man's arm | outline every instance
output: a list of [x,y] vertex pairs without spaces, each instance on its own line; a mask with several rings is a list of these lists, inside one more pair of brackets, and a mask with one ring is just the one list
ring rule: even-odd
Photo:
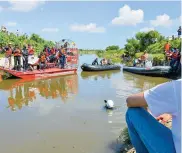
[[135,94],[128,97],[126,101],[127,102],[127,106],[130,107],[147,107],[147,103],[144,97],[144,93],[143,92],[141,93]]

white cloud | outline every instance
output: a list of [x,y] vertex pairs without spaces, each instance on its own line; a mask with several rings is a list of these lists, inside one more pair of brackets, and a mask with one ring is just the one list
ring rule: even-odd
[[78,32],[82,32],[97,33],[104,33],[105,32],[105,28],[103,27],[96,26],[98,25],[94,23],[91,23],[87,24],[83,25],[85,24],[75,24],[70,26],[71,31]]
[[112,21],[112,24],[117,25],[135,25],[142,22],[144,17],[144,13],[143,10],[140,9],[136,10],[132,10],[128,5],[124,5],[123,7],[119,9],[119,16],[114,18]]
[[59,31],[59,29],[57,28],[44,28],[43,27],[42,32],[47,32],[54,33]]
[[9,2],[11,6],[10,7],[9,9],[15,11],[24,12],[28,12],[38,7],[39,5],[44,4],[44,1],[33,0],[29,1],[20,1],[10,0]]
[[145,28],[141,28],[140,31],[141,32],[146,32],[153,31],[155,29],[152,27],[143,27]]
[[158,27],[156,26],[162,26],[167,27],[171,26],[173,22],[172,19],[169,18],[171,17],[166,14],[164,14],[162,15],[157,16],[155,20],[152,20],[150,21],[151,25]]
[[10,27],[13,27],[17,25],[17,23],[15,22],[8,22],[6,25]]

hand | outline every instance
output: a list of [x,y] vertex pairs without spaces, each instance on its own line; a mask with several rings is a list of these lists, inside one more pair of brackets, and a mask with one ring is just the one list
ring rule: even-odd
[[169,114],[163,114],[161,115],[156,118],[157,120],[162,122],[163,123],[164,123],[171,119],[173,117]]

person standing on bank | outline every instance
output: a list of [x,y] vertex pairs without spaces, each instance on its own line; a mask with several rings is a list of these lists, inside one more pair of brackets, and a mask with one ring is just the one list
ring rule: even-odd
[[29,56],[28,50],[26,46],[27,45],[24,45],[22,51],[22,53],[23,57],[22,55],[23,61],[23,68],[25,72],[28,68],[28,54]]
[[[126,120],[128,127],[129,134],[132,143],[135,148],[137,153],[181,153],[181,85],[182,79],[178,80],[172,81],[165,83],[159,85],[151,89],[141,93],[132,95],[127,98],[127,103],[128,109],[126,115]],[[172,116],[172,130],[171,130],[162,124],[157,121],[153,116],[157,117],[159,118],[163,114],[168,114]],[[151,114],[146,110],[147,106],[151,113]]]
[[18,71],[20,71],[21,67],[21,52],[20,47],[16,47],[14,51],[13,50],[14,58],[14,69]]
[[177,29],[178,34],[178,38],[182,37],[181,36],[181,27],[180,25],[178,31]]

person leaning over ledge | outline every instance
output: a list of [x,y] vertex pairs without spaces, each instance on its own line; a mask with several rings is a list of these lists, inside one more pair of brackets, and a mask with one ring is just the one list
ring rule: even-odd
[[[137,153],[181,153],[181,79],[178,80],[169,82],[161,84],[153,88],[142,93],[132,95],[127,98],[127,103],[128,109],[126,113],[126,120],[128,127],[129,135],[132,143],[135,148]],[[172,130],[159,123],[155,118],[165,113],[172,115]],[[149,109],[151,114],[146,110]]]

